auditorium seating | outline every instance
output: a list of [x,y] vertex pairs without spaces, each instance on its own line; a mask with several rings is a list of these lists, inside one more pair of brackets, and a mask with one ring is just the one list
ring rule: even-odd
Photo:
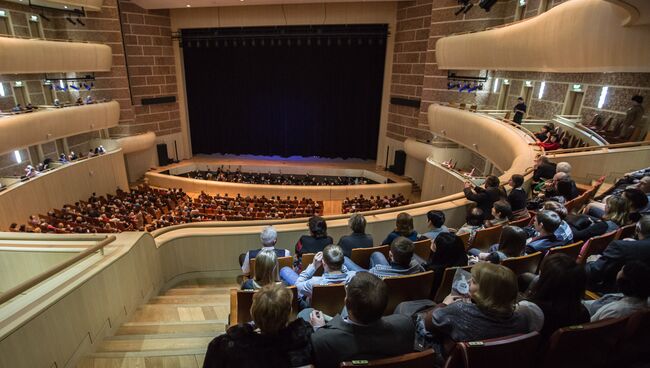
[[414,242],[414,254],[418,255],[420,257],[424,260],[428,260],[430,256],[431,252],[431,246],[432,242],[431,239],[426,239]]
[[592,255],[601,254],[609,244],[609,243],[615,239],[617,231],[613,231],[602,235],[590,238],[586,242],[582,247],[580,253],[578,257],[578,263],[585,264],[588,258]]
[[404,301],[427,299],[430,295],[434,279],[434,274],[432,270],[411,275],[390,277],[384,278],[384,281],[388,288],[388,303],[384,314],[387,315],[392,314],[398,304]]
[[330,316],[335,316],[336,314],[340,314],[344,306],[345,292],[345,284],[330,284],[328,285],[315,285],[313,288],[311,300],[311,307],[317,310],[319,310]]
[[469,272],[471,271],[472,266],[464,266],[462,267],[453,267],[445,269],[443,274],[441,283],[433,299],[434,303],[441,303],[446,296],[450,294],[452,287],[453,280],[457,269],[462,269]]
[[570,244],[564,246],[556,247],[549,249],[546,256],[549,256],[553,254],[560,253],[565,254],[569,256],[573,259],[577,260],[579,254],[584,242],[579,240],[578,242]]
[[[230,314],[228,318],[228,324],[230,327],[239,323],[244,323],[252,321],[250,311],[251,305],[252,307],[253,296],[256,291],[250,290],[244,290],[230,289]],[[297,289],[294,285],[289,287],[294,296],[291,317],[295,319],[300,309],[298,304]]]
[[453,348],[445,364],[444,368],[490,368],[494,367],[507,368],[533,367],[538,360],[537,353],[541,340],[541,335],[537,332],[532,332],[527,334],[504,337],[479,341],[463,342],[457,342]]
[[511,221],[508,224],[511,226],[524,227],[530,224],[532,219],[532,217],[526,217],[524,218],[523,218]]
[[628,317],[626,327],[623,335],[616,345],[614,356],[609,358],[610,366],[639,366],[644,362],[648,362],[648,348],[650,345],[650,309],[646,309],[635,313]]
[[435,360],[435,353],[432,349],[428,349],[421,352],[415,352],[389,358],[373,360],[369,361],[363,360],[346,361],[341,363],[339,367],[371,367],[394,368],[414,368],[433,367]]
[[[301,257],[301,261],[303,266],[303,270],[307,268],[309,264],[311,264],[315,255],[314,253],[303,253]],[[324,273],[324,268],[321,266],[315,271],[314,276],[320,276]],[[282,267],[284,266],[280,266],[280,270]]]
[[355,263],[361,267],[365,269],[369,269],[370,263],[370,257],[372,253],[377,252],[382,253],[388,260],[390,245],[384,245],[368,248],[358,248],[352,249],[350,259]]
[[543,252],[537,252],[532,254],[516,257],[506,258],[508,259],[503,260],[501,264],[511,269],[515,274],[519,275],[525,273],[536,273],[543,257]]
[[409,200],[401,194],[397,195],[392,195],[391,197],[385,196],[382,199],[379,195],[375,196],[372,196],[368,199],[361,195],[357,198],[356,196],[351,199],[347,198],[342,202],[342,213],[351,213],[365,211],[376,210],[386,208],[392,208],[409,204]]
[[615,238],[615,240],[619,240],[632,237],[634,235],[636,227],[636,223],[632,224],[631,224],[620,227],[617,232]]
[[489,247],[494,244],[498,243],[502,230],[503,226],[499,225],[500,226],[496,226],[476,231],[475,236],[471,244],[471,248],[476,248],[484,252],[488,251]]
[[[282,269],[284,267],[292,267],[293,257],[289,256],[290,257],[279,257],[277,258],[279,266],[279,269]],[[253,259],[249,259],[250,275],[251,279],[255,274],[255,258],[251,258]]]

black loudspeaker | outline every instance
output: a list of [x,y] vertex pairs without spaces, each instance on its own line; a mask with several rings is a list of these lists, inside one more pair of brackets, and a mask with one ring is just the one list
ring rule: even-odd
[[392,165],[391,166],[389,170],[394,173],[398,175],[404,175],[405,169],[406,158],[406,154],[405,151],[401,150],[397,150],[396,152],[395,150],[394,164]]
[[157,144],[157,150],[159,166],[165,166],[170,163],[170,162],[167,151],[167,144],[163,143],[161,144]]
[[176,102],[176,96],[161,96],[163,97],[143,98],[141,100],[141,104],[143,105],[162,104]]

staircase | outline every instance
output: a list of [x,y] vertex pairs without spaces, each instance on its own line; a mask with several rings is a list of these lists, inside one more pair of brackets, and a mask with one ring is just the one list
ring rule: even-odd
[[416,196],[418,197],[420,196],[422,191],[420,187],[415,181],[415,180],[409,177],[405,176],[401,176],[402,179],[407,181],[412,184],[412,188],[411,192],[412,196]]
[[151,299],[148,303],[139,307],[128,322],[123,324],[112,337],[106,338],[94,353],[83,358],[78,365],[79,368],[119,367],[124,368],[181,367],[198,368],[202,367],[208,343],[216,336],[225,331],[229,312],[229,289],[239,287],[230,281],[211,279],[199,279],[184,282]]

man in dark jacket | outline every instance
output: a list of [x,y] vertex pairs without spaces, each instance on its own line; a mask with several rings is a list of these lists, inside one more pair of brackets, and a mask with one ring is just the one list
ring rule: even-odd
[[636,226],[636,236],[638,240],[619,240],[611,242],[599,258],[595,261],[586,264],[586,268],[590,289],[595,291],[608,292],[615,290],[616,280],[616,275],[627,262],[634,260],[640,261],[650,266],[650,215],[646,215],[640,219]]
[[499,181],[498,177],[492,175],[487,177],[484,183],[484,188],[472,185],[469,181],[465,183],[464,193],[466,198],[477,203],[477,207],[483,210],[484,214],[490,214],[494,203],[500,199],[501,195],[499,188]]

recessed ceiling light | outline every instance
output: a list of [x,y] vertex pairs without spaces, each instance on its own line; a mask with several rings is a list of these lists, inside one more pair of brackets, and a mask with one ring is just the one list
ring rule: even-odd
[[67,9],[69,9],[67,8],[69,7],[64,5],[64,8]]
[[187,4],[186,7],[189,8],[192,6],[189,4]]

